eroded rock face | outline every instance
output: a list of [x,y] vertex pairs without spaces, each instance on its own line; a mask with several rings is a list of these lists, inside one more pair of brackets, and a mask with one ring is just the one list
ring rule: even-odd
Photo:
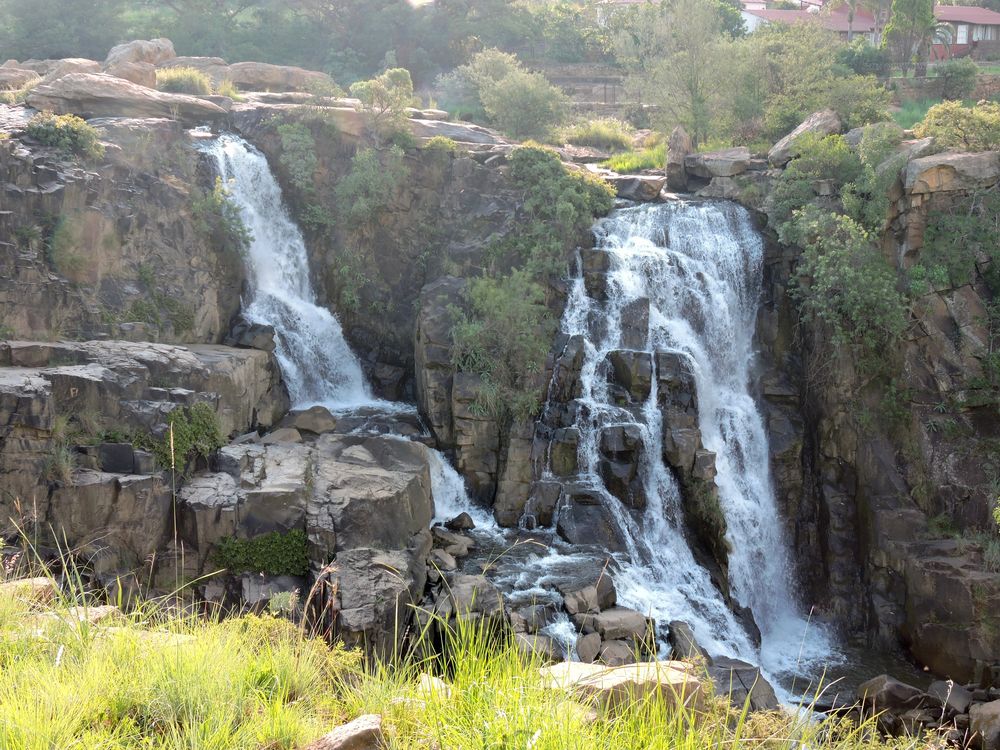
[[62,114],[74,114],[85,118],[100,117],[161,117],[181,120],[189,124],[201,124],[218,120],[226,114],[222,108],[206,100],[191,96],[161,92],[106,73],[70,73],[52,81],[36,86],[28,96],[27,103],[34,108]]
[[907,165],[904,172],[904,188],[910,195],[920,195],[940,192],[969,191],[990,187],[1000,181],[1000,152],[985,152],[983,153],[944,153],[912,159]]
[[[221,343],[239,306],[244,269],[239,255],[221,246],[197,215],[199,202],[214,183],[214,176],[199,169],[198,153],[190,146],[181,123],[170,119],[92,119],[107,150],[99,168],[22,138],[21,129],[32,113],[28,108],[0,105],[0,129],[11,136],[0,140],[0,172],[9,176],[3,186],[4,213],[0,217],[0,236],[8,243],[0,258],[0,317],[15,339],[104,338],[200,343]],[[57,229],[66,252],[55,257],[45,247]],[[139,199],[143,211],[134,210]]]
[[226,536],[249,538],[268,533],[303,529],[308,536],[311,562],[335,591],[333,626],[345,641],[379,650],[391,647],[411,614],[410,603],[420,600],[426,580],[426,561],[431,549],[430,521],[434,511],[427,448],[419,443],[388,437],[370,437],[324,434],[311,443],[233,444],[220,450],[218,473],[204,473],[193,478],[179,493],[182,535],[196,561],[196,570],[207,565],[216,546]]
[[685,159],[694,150],[694,146],[689,136],[682,126],[676,126],[669,137],[666,170],[666,186],[669,190],[681,192],[686,190],[688,182],[685,166]]

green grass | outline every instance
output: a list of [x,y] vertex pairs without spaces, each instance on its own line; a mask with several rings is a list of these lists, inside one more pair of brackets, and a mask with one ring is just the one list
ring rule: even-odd
[[[282,750],[300,748],[344,722],[366,713],[381,713],[389,750],[438,747],[450,750],[480,750],[484,748],[698,750],[709,747],[838,750],[926,747],[920,739],[881,744],[869,723],[856,727],[778,713],[753,715],[731,708],[725,698],[707,695],[700,706],[672,708],[674,701],[647,696],[609,712],[597,711],[597,705],[546,685],[537,660],[522,656],[512,641],[478,622],[460,621],[456,628],[431,619],[451,656],[398,656],[390,662],[364,663],[358,654],[311,637],[290,622],[264,615],[226,619],[177,614],[177,610],[150,603],[91,625],[70,615],[81,596],[64,596],[49,604],[32,603],[0,588],[0,748],[7,750],[46,750],[50,748],[176,750],[192,748]],[[442,676],[448,683],[444,690],[428,691],[420,681],[425,672]]]
[[666,162],[666,143],[661,144],[638,151],[632,151],[613,156],[601,165],[621,174],[635,173],[647,169],[664,169]]
[[922,121],[931,107],[941,102],[941,99],[927,98],[925,99],[905,101],[901,102],[899,110],[893,113],[893,117],[897,124],[904,129],[911,129],[917,124]]
[[191,67],[174,67],[157,70],[157,88],[165,92],[195,95],[208,95],[212,93],[211,79],[203,72]]
[[614,118],[603,118],[576,123],[563,129],[560,134],[560,140],[571,145],[592,147],[613,153],[631,150],[633,139],[632,134],[633,130],[628,124]]

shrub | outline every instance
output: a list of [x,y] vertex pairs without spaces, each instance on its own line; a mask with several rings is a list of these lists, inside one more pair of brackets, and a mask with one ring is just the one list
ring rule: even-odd
[[245,99],[233,82],[229,79],[223,79],[215,88],[214,94],[228,97],[236,101],[241,101]]
[[522,210],[524,217],[514,235],[508,238],[508,246],[532,274],[562,276],[565,272],[568,253],[577,244],[581,234],[589,230],[595,216],[603,215],[612,209],[615,192],[606,182],[589,173],[568,171],[554,151],[535,145],[527,145],[513,151],[510,158],[510,176],[515,185],[524,191]]
[[789,164],[772,191],[773,210],[779,225],[790,217],[794,210],[814,199],[813,184],[816,180],[833,179],[836,190],[860,176],[862,167],[860,159],[851,149],[843,136],[837,135],[822,137],[812,133],[806,133],[795,142],[800,155]]
[[850,345],[858,356],[858,369],[871,373],[878,367],[890,346],[901,335],[906,323],[906,301],[896,289],[896,275],[874,244],[869,234],[853,219],[810,205],[795,212],[791,220],[781,227],[782,242],[800,245],[803,251],[799,262],[798,271],[803,280],[796,292],[802,312],[829,325],[834,343]]
[[77,251],[72,222],[67,216],[59,216],[48,226],[44,241],[46,258],[54,270],[61,275],[72,281],[79,281],[87,266],[86,257]]
[[834,78],[830,83],[826,97],[826,105],[836,111],[840,116],[846,128],[853,128],[890,119],[889,106],[891,102],[891,96],[887,89],[872,75]]
[[239,207],[231,198],[229,193],[221,179],[217,177],[213,189],[207,193],[193,192],[191,208],[196,230],[208,236],[212,243],[222,252],[237,257],[242,257],[253,238],[243,221]]
[[55,115],[49,112],[42,112],[31,119],[24,130],[28,135],[44,145],[53,147],[64,153],[95,159],[102,157],[105,150],[99,139],[97,131],[82,119],[73,115]]
[[382,152],[369,148],[361,149],[352,159],[350,172],[336,185],[335,193],[339,213],[348,225],[358,227],[373,222],[388,205],[399,184],[405,180],[409,172],[404,153],[397,145]]
[[856,179],[844,186],[841,196],[846,213],[870,232],[877,233],[882,231],[889,207],[889,191],[906,160],[906,156],[896,151],[903,138],[902,129],[894,123],[878,123],[864,128],[858,150],[862,168]]
[[566,143],[581,146],[588,146],[612,152],[631,150],[633,140],[632,135],[633,129],[626,123],[614,118],[602,118],[578,123],[563,130],[561,134],[561,140]]
[[945,286],[956,287],[973,282],[975,276],[977,258],[982,256],[990,260],[985,275],[993,293],[1000,291],[1000,271],[994,269],[1000,262],[1000,195],[992,192],[972,196],[948,210],[933,210],[928,216],[924,241],[918,265],[911,270],[911,289],[916,294],[928,292],[928,282],[936,287]]
[[517,138],[547,138],[553,128],[565,121],[569,110],[569,99],[541,74],[518,70],[510,73],[500,80],[487,85],[479,91],[484,110],[491,123],[510,136]]
[[938,64],[935,68],[936,75],[940,82],[942,98],[949,100],[962,100],[972,95],[976,85],[976,77],[979,71],[977,64],[971,58],[953,58]]
[[285,533],[273,532],[246,539],[228,537],[220,540],[215,552],[215,561],[232,573],[249,572],[276,576],[280,575],[303,576],[309,571],[308,541],[306,533],[301,530],[292,530]]
[[319,162],[316,150],[316,141],[308,127],[300,122],[287,122],[276,127],[281,141],[281,149],[280,162],[288,172],[294,187],[306,194],[311,194],[315,190],[314,175]]
[[440,105],[457,117],[480,120],[486,116],[480,96],[480,92],[483,88],[500,80],[512,72],[523,69],[516,56],[496,49],[488,49],[474,55],[467,64],[460,66],[450,73],[439,76],[435,83]]
[[211,79],[203,72],[191,67],[171,67],[158,70],[156,74],[156,84],[159,91],[196,95],[208,95],[212,93]]
[[934,137],[936,147],[940,150],[952,149],[973,152],[995,150],[1000,149],[1000,102],[981,102],[972,107],[966,107],[956,101],[947,101],[932,107],[923,120],[914,130],[919,137]]
[[663,169],[666,163],[666,144],[662,143],[655,146],[637,151],[633,151],[615,155],[601,164],[605,167],[621,174],[635,173],[647,169]]
[[860,37],[851,44],[843,46],[837,53],[837,63],[851,70],[858,75],[871,75],[884,77],[889,71],[890,63],[888,51],[882,48],[871,45],[866,39]]
[[469,62],[437,80],[440,104],[458,116],[481,117],[511,136],[518,138],[547,138],[553,128],[564,122],[568,112],[568,99],[542,75],[527,71],[514,55],[492,49],[478,53]]
[[137,443],[152,452],[161,466],[182,471],[189,462],[199,458],[206,459],[225,444],[216,411],[208,404],[200,402],[187,407],[179,407],[170,412],[167,418],[168,425],[172,427],[173,439],[168,431],[159,441],[148,436],[136,438]]
[[372,131],[380,138],[389,137],[395,132],[405,128],[408,117],[406,109],[414,104],[413,84],[408,70],[401,68],[392,68],[372,79],[353,83],[350,88],[351,95],[360,100],[362,111],[368,114]]
[[443,136],[434,136],[424,143],[423,150],[429,153],[444,156],[455,156],[458,152],[458,144],[453,140]]
[[556,328],[556,320],[546,305],[544,288],[523,271],[516,271],[507,276],[499,278],[483,277],[472,281],[468,294],[470,314],[453,309],[453,362],[461,371],[478,373],[483,380],[476,404],[479,409],[497,419],[508,417],[524,419],[536,412],[541,403],[546,355]]

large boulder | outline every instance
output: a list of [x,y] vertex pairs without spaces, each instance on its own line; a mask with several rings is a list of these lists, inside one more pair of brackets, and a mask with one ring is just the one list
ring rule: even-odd
[[814,133],[821,136],[825,136],[842,132],[842,123],[838,114],[832,110],[823,110],[812,114],[791,132],[776,143],[770,150],[768,154],[768,160],[771,165],[777,167],[782,167],[797,155],[796,142],[804,133]]
[[1000,180],[1000,152],[992,151],[980,153],[944,153],[912,159],[907,165],[904,174],[904,188],[911,194],[924,194],[945,191],[972,191],[993,186]]
[[105,68],[104,72],[108,74],[148,88],[156,88],[157,79],[156,74],[156,67],[150,63],[140,62],[118,62]]
[[605,710],[613,712],[630,705],[648,700],[656,701],[672,709],[679,707],[691,708],[700,706],[703,696],[702,685],[691,666],[682,662],[645,662],[623,666],[613,667],[577,662],[565,662],[541,669],[541,674],[549,688],[567,690],[586,703],[592,703]]
[[667,145],[666,180],[666,188],[673,191],[685,191],[687,187],[687,172],[685,168],[685,161],[687,156],[694,151],[694,146],[689,136],[682,126],[676,126],[671,133]]
[[226,113],[221,107],[204,100],[191,96],[161,92],[106,74],[71,73],[51,82],[38,85],[28,96],[27,103],[35,109],[51,111],[57,114],[74,114],[85,118],[102,117],[160,117],[181,120],[188,123],[210,122],[224,117]]
[[46,71],[43,75],[42,83],[49,83],[71,73],[101,73],[101,63],[92,60],[81,58],[66,58],[59,60],[51,61],[53,64],[46,67]]
[[920,689],[901,682],[887,675],[883,674],[861,684],[857,690],[857,695],[860,701],[873,707],[876,711],[891,710],[904,710],[920,708],[930,705],[934,705],[937,701]]
[[157,65],[176,57],[174,46],[169,39],[160,38],[152,40],[135,40],[117,45],[110,50],[104,62],[105,69],[125,63],[144,63]]
[[969,712],[970,723],[969,728],[972,734],[977,736],[984,750],[996,750],[1000,745],[1000,700],[973,705]]
[[737,708],[742,708],[749,702],[749,711],[768,711],[777,710],[780,704],[773,688],[763,676],[758,668],[749,663],[734,659],[719,657],[713,659],[708,667],[708,672],[714,684],[717,694],[728,696],[732,705]]
[[314,87],[333,86],[333,81],[327,74],[292,66],[286,66],[255,62],[239,62],[228,66],[228,77],[235,85],[243,89],[262,91],[294,91],[307,90]]
[[617,197],[627,200],[642,202],[649,202],[657,200],[666,183],[666,178],[661,176],[647,175],[609,175],[604,178],[616,189]]
[[0,90],[16,90],[21,89],[40,80],[40,76],[36,72],[24,69],[3,67],[5,68],[0,68]]
[[750,164],[751,154],[747,147],[736,147],[727,149],[709,152],[689,154],[684,158],[684,166],[688,174],[705,179],[711,179],[717,177],[732,177],[746,172]]

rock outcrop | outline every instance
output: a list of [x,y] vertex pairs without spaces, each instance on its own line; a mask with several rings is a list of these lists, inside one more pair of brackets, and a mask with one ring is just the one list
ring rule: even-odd
[[426,560],[432,546],[429,527],[434,508],[427,449],[419,443],[395,438],[323,434],[313,442],[275,440],[268,444],[233,444],[219,451],[218,472],[198,474],[178,493],[181,534],[188,549],[187,560],[194,574],[205,570],[221,540],[231,537],[252,539],[263,534],[301,529],[307,534],[313,573],[329,583],[331,624],[340,639],[380,651],[392,648],[411,614],[411,604],[421,599],[426,579]]
[[191,96],[161,92],[106,73],[69,73],[47,83],[38,84],[28,95],[27,103],[34,108],[62,114],[74,114],[85,118],[102,117],[145,117],[178,119],[189,124],[201,124],[221,119],[226,114],[222,108],[206,100]]
[[782,167],[797,155],[795,143],[803,134],[810,133],[823,136],[840,133],[842,129],[842,123],[838,114],[831,110],[823,110],[812,114],[790,133],[778,141],[768,152],[768,162],[774,167]]
[[5,249],[0,255],[0,326],[9,330],[8,336],[22,339],[101,338],[200,343],[221,343],[240,305],[240,290],[245,272],[236,247],[207,220],[205,195],[213,189],[214,177],[201,163],[180,122],[168,119],[115,119],[91,120],[107,150],[99,165],[72,157],[27,139],[21,132],[32,110],[0,105],[0,129],[11,136],[0,140],[0,172],[9,176],[2,185],[3,212],[0,216],[0,241]]
[[127,569],[140,564],[162,544],[171,505],[170,484],[151,455],[132,446],[126,435],[139,434],[165,440],[167,417],[173,410],[202,402],[212,406],[223,434],[242,433],[256,426],[274,424],[288,407],[276,362],[269,353],[205,345],[186,348],[158,344],[105,341],[48,343],[0,342],[0,481],[5,491],[0,499],[5,519],[30,526],[77,550],[88,550],[99,572]]

